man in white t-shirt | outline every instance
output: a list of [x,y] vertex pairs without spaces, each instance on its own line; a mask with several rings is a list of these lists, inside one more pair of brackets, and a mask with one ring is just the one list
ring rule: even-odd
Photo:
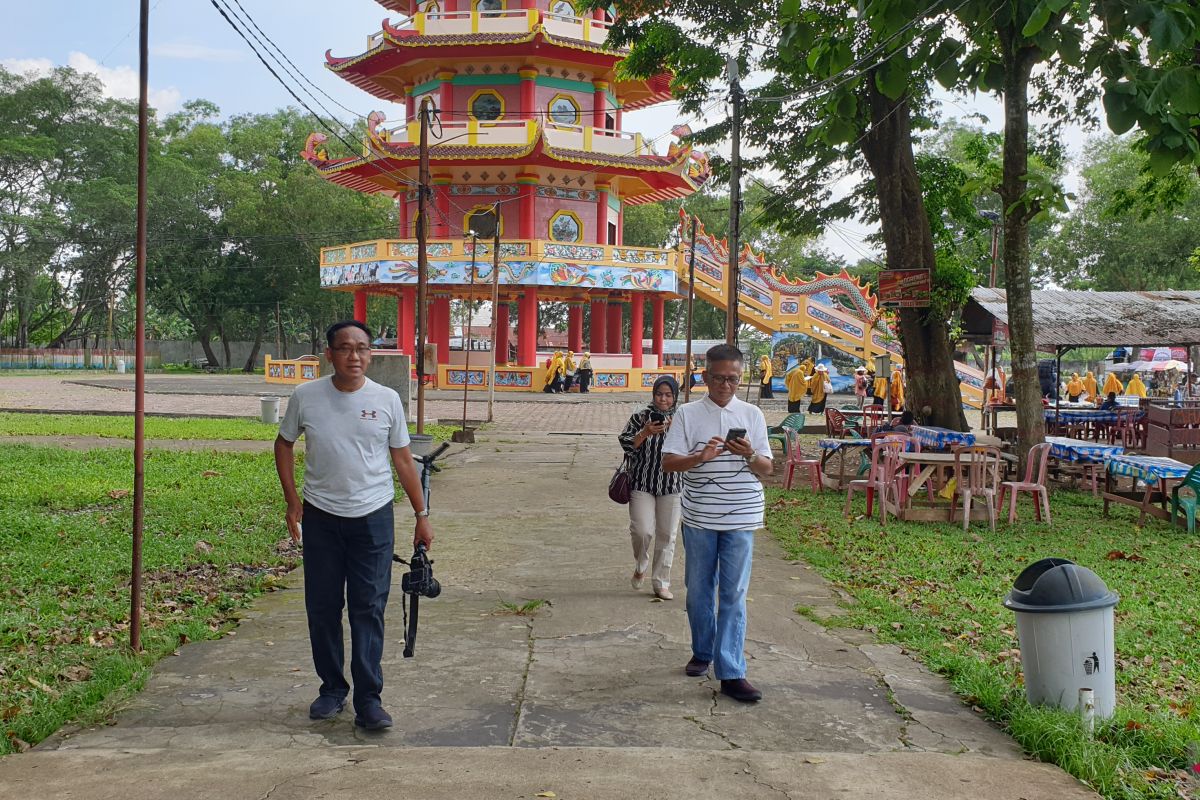
[[[335,374],[298,386],[289,401],[273,451],[287,506],[286,520],[292,539],[304,545],[305,604],[315,669],[322,682],[318,698],[310,705],[310,719],[331,719],[341,712],[351,688],[344,675],[343,605],[347,605],[351,636],[351,672],[356,726],[373,731],[390,727],[394,721],[381,705],[384,614],[390,588],[394,535],[393,504],[395,492],[391,472],[393,466],[416,516],[414,542],[431,546],[433,538],[420,482],[409,449],[409,436],[401,400],[395,391],[368,379],[365,374],[371,358],[371,334],[365,323],[344,320],[328,328],[326,356]],[[303,497],[296,491],[294,443],[302,433],[305,438],[305,469]]]
[[[723,693],[741,702],[756,702],[763,696],[746,678],[744,647],[746,623],[746,598],[751,569],[754,530],[764,525],[764,495],[761,479],[772,473],[773,465],[765,420],[760,409],[735,397],[743,371],[743,353],[730,345],[718,345],[707,352],[707,365],[703,375],[709,395],[679,408],[662,446],[664,472],[683,472],[682,528],[686,557],[687,610],[692,639],[692,657],[684,669],[690,677],[705,676],[711,663]],[[742,436],[728,437],[728,432],[745,431]]]

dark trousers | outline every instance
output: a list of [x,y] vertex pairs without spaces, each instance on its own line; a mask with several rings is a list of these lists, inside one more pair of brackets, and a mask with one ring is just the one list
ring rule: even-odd
[[588,369],[584,370],[579,370],[577,373],[580,390],[581,393],[588,393],[592,377],[592,370]]
[[309,504],[304,503],[303,524],[305,602],[314,665],[321,682],[320,695],[344,699],[351,689],[344,676],[343,607],[347,606],[351,636],[351,675],[353,682],[353,706],[358,711],[380,705],[383,680],[381,663],[384,643],[384,614],[389,593],[394,542],[393,507],[391,501],[363,518],[348,518],[330,514]]

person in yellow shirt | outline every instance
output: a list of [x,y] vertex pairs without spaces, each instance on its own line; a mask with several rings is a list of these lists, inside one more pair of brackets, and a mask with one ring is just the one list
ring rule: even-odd
[[893,411],[899,411],[904,408],[905,398],[905,387],[903,379],[902,368],[897,366],[893,370],[891,382],[891,407]]
[[828,370],[824,364],[818,364],[813,374],[807,381],[812,394],[812,399],[808,409],[808,413],[824,413],[827,399]]
[[1072,374],[1071,379],[1067,382],[1066,390],[1068,401],[1074,403],[1079,402],[1085,389],[1083,382],[1077,372]]
[[872,401],[872,405],[883,405],[888,394],[888,386],[889,382],[887,377],[883,375],[875,375],[873,380]]
[[557,393],[562,391],[562,380],[564,373],[564,361],[562,351],[555,351],[547,365],[547,372],[545,378],[545,384],[543,390],[546,393]]
[[564,361],[563,392],[569,393],[574,382],[577,368],[573,351],[568,350]]
[[1124,386],[1120,379],[1117,377],[1115,372],[1108,372],[1102,391],[1103,395],[1114,394],[1119,395],[1124,394]]
[[773,397],[771,382],[773,375],[773,370],[772,361],[769,355],[764,355],[760,359],[759,363],[760,375],[760,391],[759,395],[760,399],[772,399]]
[[1099,396],[1099,385],[1092,371],[1087,371],[1083,381],[1084,388],[1086,395],[1086,399],[1090,402],[1095,402]]
[[798,363],[785,373],[784,381],[788,394],[788,403],[787,407],[788,413],[801,413],[803,399],[808,390],[807,376],[802,365]]
[[1126,389],[1126,394],[1135,395],[1141,398],[1147,397],[1147,392],[1146,387],[1138,374],[1134,373],[1130,380]]

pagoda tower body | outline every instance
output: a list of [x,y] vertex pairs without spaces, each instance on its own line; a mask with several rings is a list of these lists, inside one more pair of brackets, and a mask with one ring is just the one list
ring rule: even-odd
[[[615,70],[624,53],[604,46],[611,20],[602,10],[582,17],[564,0],[379,0],[387,10],[405,15],[369,38],[367,51],[347,58],[326,54],[327,68],[392,107],[371,113],[361,156],[328,159],[321,134],[311,134],[304,155],[327,179],[356,191],[387,194],[398,202],[398,237],[327,248],[322,252],[321,285],[355,293],[355,317],[365,321],[367,293],[397,297],[397,350],[412,354],[415,347],[419,108],[430,97],[437,112],[429,141],[431,188],[427,224],[429,271],[428,340],[438,346],[439,384],[539,389],[538,303],[552,301],[568,303],[567,349],[593,352],[597,389],[646,386],[661,365],[664,300],[679,295],[680,252],[624,246],[623,217],[628,206],[689,195],[709,176],[705,156],[676,141],[661,156],[640,135],[623,130],[624,112],[669,100],[669,75],[643,80],[622,80]],[[497,335],[492,345],[496,370],[476,356],[469,376],[460,366],[463,354],[450,351],[450,299],[490,299],[493,256],[490,231],[500,228],[499,304],[494,311]],[[645,354],[641,337],[648,299],[652,318],[652,354]],[[517,307],[515,365],[510,366],[511,303]],[[633,333],[628,343],[621,338],[627,313]],[[584,306],[590,303],[589,330],[584,330]],[[471,231],[488,233],[474,242]]]

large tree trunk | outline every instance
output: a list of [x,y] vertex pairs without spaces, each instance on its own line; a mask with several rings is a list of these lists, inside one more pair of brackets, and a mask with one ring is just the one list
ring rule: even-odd
[[[866,80],[870,96],[872,125],[860,143],[875,180],[888,269],[935,269],[936,257],[914,158],[907,96],[894,102],[877,91],[873,78]],[[906,405],[928,424],[959,430],[969,430],[962,406],[961,392],[953,361],[953,343],[950,339],[948,321],[929,309],[902,309],[899,313],[899,331],[903,347],[907,382]]]
[[242,369],[246,373],[252,373],[260,350],[268,317],[265,312],[260,314],[256,331],[255,339],[250,353]]
[[1043,440],[1045,433],[1044,414],[1038,373],[1036,344],[1033,320],[1029,252],[1029,221],[1037,211],[1023,202],[1027,187],[1029,118],[1028,95],[1029,79],[1037,50],[1020,46],[1016,30],[1002,25],[1000,33],[1004,64],[1004,102],[1005,124],[1003,148],[1003,174],[1000,192],[1004,211],[1004,234],[1003,260],[1014,391],[1017,417],[1018,449],[1022,459],[1031,447]]

